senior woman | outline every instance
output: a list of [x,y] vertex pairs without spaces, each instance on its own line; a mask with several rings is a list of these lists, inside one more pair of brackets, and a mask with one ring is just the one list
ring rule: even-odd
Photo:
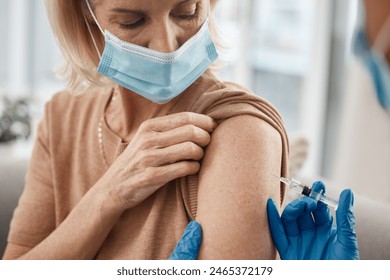
[[203,240],[198,259],[271,259],[276,257],[276,251],[272,243],[266,216],[266,203],[270,196],[280,203],[284,193],[274,173],[286,176],[287,139],[281,118],[270,104],[237,84],[218,81],[209,68],[217,56],[210,30],[213,28],[211,0],[129,0],[125,1],[91,0],[47,0],[46,5],[52,27],[67,62],[66,74],[69,81],[68,89],[55,95],[46,106],[45,115],[39,126],[35,145],[26,180],[26,185],[11,223],[4,259],[165,259],[169,257],[188,223],[195,219],[203,226]]

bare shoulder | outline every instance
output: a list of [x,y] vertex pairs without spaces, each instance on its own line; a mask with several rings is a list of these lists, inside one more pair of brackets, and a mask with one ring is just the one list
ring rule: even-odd
[[270,259],[275,258],[276,251],[273,247],[269,232],[265,206],[267,199],[271,197],[278,202],[280,193],[278,179],[271,174],[280,174],[282,157],[282,140],[277,130],[261,119],[247,115],[243,115],[231,118],[221,123],[212,135],[212,139],[206,151],[199,176],[198,204],[197,219],[203,227],[203,240],[199,258],[210,259]]
[[[224,142],[229,143],[229,141],[239,141],[245,144],[252,144],[247,142],[253,141],[260,142],[268,142],[268,144],[274,144],[279,147],[281,147],[281,138],[279,133],[271,125],[264,121],[256,117],[248,115],[241,115],[226,120],[219,125],[213,135],[213,140],[218,141],[222,140]],[[258,148],[253,145],[249,145],[247,148],[251,149]],[[228,135],[230,139],[225,139]],[[247,138],[242,137],[246,136]]]

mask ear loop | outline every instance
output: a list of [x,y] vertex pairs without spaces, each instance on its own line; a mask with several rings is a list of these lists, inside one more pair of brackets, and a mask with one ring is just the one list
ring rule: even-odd
[[[93,42],[95,48],[98,54],[100,61],[102,57],[102,56],[97,45],[97,43],[92,33],[92,31],[89,23],[84,14],[83,12],[83,16],[87,26],[89,32]],[[86,3],[90,13],[98,27],[104,36],[105,33],[102,28],[98,22],[96,17],[92,9],[88,0],[85,0]]]
[[[93,18],[95,22],[99,28],[102,34],[104,35],[105,33],[103,29],[100,25],[92,9],[88,0],[85,0],[90,13]],[[85,19],[85,16],[84,17]]]

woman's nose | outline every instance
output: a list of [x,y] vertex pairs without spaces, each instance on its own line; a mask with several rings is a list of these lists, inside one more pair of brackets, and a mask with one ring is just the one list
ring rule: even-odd
[[154,30],[156,31],[151,34],[150,39],[148,44],[148,48],[161,52],[167,53],[172,52],[178,49],[179,47],[178,39],[173,27],[170,26],[169,23],[165,23],[167,24],[157,24],[156,28]]

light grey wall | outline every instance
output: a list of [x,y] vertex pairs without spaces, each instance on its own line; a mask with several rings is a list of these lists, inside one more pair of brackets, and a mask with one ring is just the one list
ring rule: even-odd
[[0,0],[0,43],[0,90],[6,86],[5,84],[7,80],[6,61],[6,55],[8,51],[8,45],[6,42],[6,31],[10,28],[8,24],[9,22],[8,13],[7,13],[9,5],[9,1],[7,0]]
[[322,170],[320,176],[329,177],[333,160],[336,155],[336,145],[338,129],[343,108],[343,104],[346,72],[346,64],[350,49],[351,29],[351,17],[353,17],[354,10],[353,9],[355,0],[351,0],[341,1],[333,0],[333,17],[331,49],[329,81],[327,107],[324,140]]

